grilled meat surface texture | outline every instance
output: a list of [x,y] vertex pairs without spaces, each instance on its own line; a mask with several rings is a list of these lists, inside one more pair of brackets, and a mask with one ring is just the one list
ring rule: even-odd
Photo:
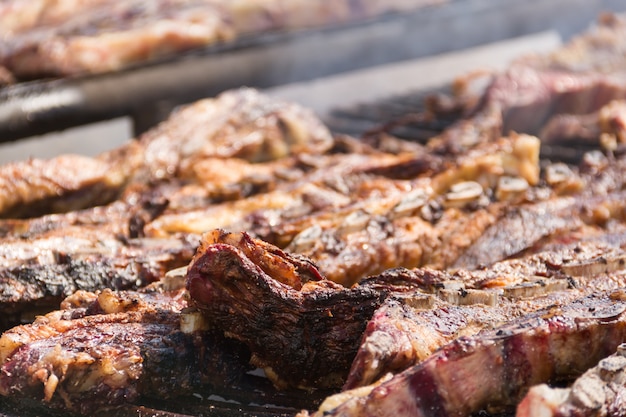
[[[484,330],[501,326],[510,320],[549,306],[565,305],[582,296],[598,291],[619,288],[624,285],[623,268],[619,264],[626,254],[620,246],[592,241],[573,244],[525,258],[499,262],[486,269],[470,271],[461,270],[453,274],[445,274],[437,283],[417,294],[395,296],[386,300],[370,319],[361,339],[359,347],[343,389],[352,389],[374,383],[389,373],[396,373],[420,363],[444,345],[461,336],[472,336]],[[368,284],[380,280],[380,276],[368,280]]]
[[595,366],[587,371],[572,384],[570,388],[553,388],[545,384],[538,385],[530,389],[518,406],[516,415],[520,417],[539,416],[552,417],[583,416],[609,416],[620,415],[624,409],[625,370],[626,364],[625,353],[626,345],[620,344],[615,354],[603,359]]
[[187,305],[184,289],[168,287],[159,282],[140,291],[116,292],[106,290],[97,293],[80,291],[65,299],[60,310],[41,316],[32,324],[16,327],[4,333],[0,339],[0,395],[42,401],[51,408],[87,415],[102,407],[128,403],[137,403],[144,398],[170,399],[208,389],[218,392],[222,386],[233,386],[248,370],[249,353],[241,346],[217,333],[206,330],[201,321],[184,325],[181,312]]
[[[138,288],[159,280],[168,270],[186,265],[195,252],[197,241],[185,238],[153,241],[149,239],[139,239],[124,241],[102,234],[91,238],[87,235],[77,238],[59,236],[38,239],[27,245],[23,242],[15,243],[5,248],[5,255],[12,258],[10,265],[0,267],[0,299],[4,316],[0,322],[4,326],[17,322],[32,320],[31,315],[48,311],[65,297],[78,290],[94,291],[105,288],[120,289]],[[19,248],[24,248],[23,252],[17,252]]]
[[[389,178],[381,174],[371,174],[371,168],[406,162],[406,156],[360,158],[353,156],[335,160],[343,165],[314,171],[302,180],[266,194],[212,206],[202,210],[184,211],[170,215],[165,213],[146,226],[147,233],[159,236],[153,227],[169,233],[180,232],[200,234],[212,229],[245,230],[264,240],[292,252],[305,255],[313,260],[327,277],[346,286],[351,285],[366,276],[397,266],[412,267],[425,265],[448,267],[464,249],[497,219],[506,202],[495,197],[492,205],[488,196],[501,187],[503,200],[521,196],[529,185],[538,182],[539,141],[523,134],[475,147],[468,155],[441,162],[450,169],[439,173],[429,170],[410,180]],[[507,193],[500,180],[504,177],[525,186]],[[453,239],[459,233],[468,236],[465,241]]]
[[[374,317],[396,315],[405,319],[389,326],[396,329],[405,325],[407,329],[404,335],[424,335],[428,333],[423,329],[418,329],[420,324],[428,323],[428,308],[420,307],[426,311],[412,316],[412,320],[406,319],[415,310],[405,310],[414,302],[420,306],[429,305],[435,315],[449,313],[447,320],[451,327],[448,340],[444,337],[420,358],[398,365],[391,360],[390,370],[396,372],[417,362],[416,368],[423,366],[420,362],[438,354],[437,348],[444,352],[449,341],[453,346],[459,335],[474,334],[479,345],[487,333],[484,329],[500,326],[516,316],[522,320],[535,310],[554,304],[568,307],[573,299],[598,291],[623,286],[621,274],[613,274],[605,279],[599,276],[610,270],[614,272],[623,270],[623,241],[617,236],[608,234],[607,229],[623,230],[623,162],[619,156],[619,119],[614,113],[610,119],[618,123],[608,123],[614,131],[608,133],[592,145],[598,149],[609,150],[608,158],[597,151],[580,156],[578,166],[573,167],[558,163],[544,167],[540,181],[524,184],[522,198],[505,199],[509,178],[487,193],[493,199],[491,203],[498,201],[497,192],[507,203],[501,212],[496,212],[490,224],[479,232],[477,237],[462,248],[467,250],[448,264],[433,264],[438,267],[471,268],[457,271],[458,277],[468,279],[488,270],[471,270],[511,257],[522,257],[516,266],[520,267],[524,260],[534,265],[544,265],[536,270],[526,266],[525,271],[541,278],[528,281],[515,280],[510,277],[499,276],[491,285],[504,291],[508,296],[497,308],[469,307],[465,310],[459,308],[460,314],[467,322],[454,325],[454,309],[421,296],[405,304],[399,303],[387,294],[377,307]],[[551,71],[541,73],[542,69],[520,67],[518,73],[515,69],[494,81],[473,120],[484,120],[487,114],[493,114],[495,107],[502,116],[502,126],[513,126],[525,117],[527,110],[523,105],[535,106],[545,102],[549,108],[545,114],[538,112],[537,127],[541,126],[554,113],[569,112],[598,120],[597,126],[606,125],[601,118],[608,113],[601,109],[620,108],[610,101],[621,96],[622,87],[618,83],[607,85],[606,78],[580,74]],[[220,321],[220,307],[215,305],[227,291],[235,294],[235,289],[245,287],[247,292],[252,290],[252,286],[241,284],[241,281],[264,282],[274,274],[266,268],[261,275],[254,266],[257,255],[251,258],[237,251],[238,244],[218,244],[214,242],[201,248],[197,260],[202,259],[200,266],[192,263],[189,278],[190,291],[198,306],[213,320]],[[578,242],[583,246],[596,244],[600,254],[610,249],[601,245],[614,241],[616,245],[611,248],[619,253],[610,262],[601,255],[587,259],[573,256],[574,264],[567,265],[548,260],[545,255],[560,245]],[[445,134],[432,140],[426,147],[436,154],[440,152],[447,155],[462,154],[469,149],[479,149],[484,141],[494,136],[466,135],[457,143],[448,139],[452,133],[459,134],[468,125],[460,123]],[[507,399],[519,400],[522,392],[536,380],[525,380],[513,388],[520,391],[514,397],[508,393],[488,399],[486,395],[482,403],[471,404],[472,399],[459,394],[468,405],[448,404],[446,399],[442,405],[450,415],[463,415],[488,407],[509,409],[515,404]],[[526,96],[515,103],[516,94],[503,94],[503,90],[512,91],[507,85],[506,79],[515,79],[516,72],[524,77],[534,72],[545,84],[546,97]],[[484,287],[466,288],[464,284],[458,294],[469,294],[468,290],[486,290],[487,294],[474,292],[469,299],[479,300],[480,304],[494,303],[493,288]],[[375,407],[379,397],[390,387],[402,391],[393,383],[384,383],[378,392],[374,387],[367,407]],[[290,379],[301,385],[304,379],[283,378],[277,365],[273,364],[268,372],[277,384],[283,384]],[[306,236],[313,246],[331,239],[323,239],[325,230],[318,227],[318,231]],[[574,78],[576,82],[568,84],[573,88],[565,92],[558,90],[559,82]],[[336,415],[358,415],[365,409],[358,409],[354,414],[350,414],[351,408],[339,406]],[[364,363],[377,363],[381,357],[368,358],[355,366],[357,372],[363,370]],[[534,294],[538,287],[548,287],[537,293],[546,297],[526,301],[524,297]],[[255,342],[247,339],[243,330],[232,336],[244,341],[250,346]],[[602,349],[602,356],[616,347],[610,339]],[[439,181],[451,180],[448,184],[457,184],[460,177],[450,174]],[[543,374],[542,378],[563,378],[571,376],[563,374]],[[560,271],[560,279],[544,281],[544,277],[553,277],[555,269]],[[579,274],[592,279],[572,280],[570,276]],[[580,100],[585,102],[579,106],[568,104],[568,100]],[[472,205],[462,205],[464,215],[472,211]],[[544,257],[544,261],[539,261],[531,256],[534,252]],[[306,250],[297,250],[295,244],[286,248],[303,254]],[[366,279],[351,289],[368,286]],[[442,292],[446,301],[450,302],[451,292]],[[384,370],[368,379],[367,383],[380,377]],[[458,295],[456,301],[465,302],[467,295]],[[438,324],[432,319],[433,324],[425,324],[429,331]],[[530,77],[515,87],[528,86]],[[270,284],[251,284],[267,290]],[[402,344],[397,339],[388,344],[395,347]],[[585,363],[584,367],[591,366],[598,356]],[[480,317],[473,324],[467,317]],[[446,392],[453,390],[451,385],[441,389]],[[595,100],[591,103],[584,101],[591,95]],[[572,335],[579,331],[572,325]],[[494,264],[496,271],[503,267],[498,264]],[[613,299],[608,296],[606,303],[613,303]],[[377,239],[362,240],[370,244]],[[532,130],[534,125],[532,119],[528,124]],[[463,184],[471,190],[474,184]],[[478,312],[480,308],[484,309],[482,318]],[[268,363],[256,358],[262,366]],[[394,307],[401,310],[389,314]],[[422,201],[416,207],[426,206]],[[376,339],[373,343],[381,343],[381,339]],[[396,332],[390,336],[399,335],[403,332]],[[455,207],[443,207],[449,211]],[[234,327],[230,323],[224,329]],[[596,240],[593,244],[585,239]],[[342,398],[351,398],[351,393]],[[580,245],[575,251],[583,250]],[[330,233],[337,233],[330,227]],[[231,284],[233,288],[225,290]],[[236,298],[230,294],[230,300]],[[371,387],[360,392],[367,392]],[[415,346],[408,348],[418,350]],[[339,238],[334,240],[343,243]],[[351,382],[358,385],[362,382]],[[492,270],[493,275],[499,274]],[[494,204],[488,207],[498,207]]]
[[[172,207],[210,204],[213,199],[221,200],[239,198],[241,192],[234,191],[235,186],[244,187],[245,180],[238,175],[226,180],[206,166],[218,166],[245,165],[252,178],[262,171],[271,173],[290,166],[277,162],[300,155],[313,155],[327,152],[335,143],[326,128],[311,112],[296,105],[271,99],[250,88],[227,92],[214,99],[203,100],[177,112],[169,119],[137,141],[99,156],[93,160],[107,163],[96,171],[85,169],[84,177],[106,179],[114,176],[116,200],[104,206],[89,207],[102,201],[102,187],[77,181],[69,185],[62,179],[72,175],[75,170],[63,171],[73,158],[60,165],[61,157],[49,161],[25,162],[39,166],[38,171],[19,172],[20,163],[8,165],[1,180],[7,185],[0,193],[4,214],[17,213],[26,215],[44,207],[48,210],[77,208],[74,204],[87,208],[29,219],[8,219],[0,221],[1,252],[0,261],[0,303],[4,312],[2,328],[19,321],[23,311],[26,319],[34,313],[52,309],[66,296],[79,289],[92,291],[103,288],[127,289],[140,287],[157,280],[168,270],[189,263],[200,237],[187,233],[155,239],[146,235],[146,225]],[[59,204],[49,205],[51,197]],[[75,193],[82,194],[82,199],[75,199]],[[189,189],[198,190],[190,197]],[[248,195],[259,191],[247,190]]]
[[500,411],[516,404],[522,397],[528,386],[549,381],[558,381],[583,372],[615,351],[626,336],[624,311],[626,307],[623,289],[590,295],[563,306],[549,307],[473,337],[460,337],[436,352],[419,365],[411,368],[374,387],[363,397],[354,396],[340,405],[329,409],[323,404],[317,416],[392,416],[401,415],[424,416],[462,416],[484,410]]
[[135,65],[179,55],[185,51],[228,42],[243,36],[257,35],[271,31],[300,29],[331,25],[369,18],[388,12],[413,9],[441,2],[441,0],[396,0],[385,2],[366,0],[337,0],[331,3],[318,0],[287,1],[283,0],[243,1],[234,2],[215,0],[161,0],[149,2],[134,0],[121,3],[110,0],[65,0],[61,1],[37,0],[27,6],[16,0],[0,2],[0,36],[4,41],[0,51],[0,65],[6,67],[18,79],[29,79],[50,76],[64,76],[115,71]]
[[[187,286],[196,306],[229,335],[247,344],[253,353],[252,363],[263,369],[276,385],[284,387],[335,387],[345,377],[344,372],[356,350],[355,338],[362,333],[365,323],[382,300],[380,292],[372,291],[365,287],[345,288],[331,281],[322,279],[313,264],[301,261],[275,248],[268,251],[268,245],[253,239],[247,233],[233,234],[216,231],[207,236],[189,268]],[[291,359],[286,362],[280,358],[287,354]]]
[[[427,269],[397,269],[364,280],[348,290],[326,280],[320,280],[318,271],[314,269],[314,281],[300,271],[310,272],[311,264],[293,259],[282,252],[245,234],[232,234],[216,231],[206,236],[188,272],[188,288],[196,306],[226,334],[246,343],[254,354],[254,364],[263,368],[278,386],[332,386],[347,377],[344,389],[373,383],[388,372],[400,371],[419,363],[438,349],[462,335],[470,335],[502,325],[512,319],[552,305],[565,305],[585,295],[626,285],[623,275],[625,252],[622,245],[609,243],[602,240],[580,242],[525,258],[498,263],[487,269],[472,271],[462,270],[452,273]],[[264,299],[263,305],[253,305],[253,299]],[[285,321],[298,324],[286,329]],[[291,359],[286,363],[281,359],[286,353]],[[351,371],[346,368],[354,356]],[[327,370],[320,375],[320,367]],[[345,304],[360,314],[353,313]],[[232,314],[233,309],[242,313]]]
[[263,162],[279,159],[291,154],[324,152],[334,144],[328,130],[311,111],[295,104],[274,100],[251,89],[242,89],[226,92],[215,98],[201,100],[175,112],[170,118],[139,138],[121,147],[102,154],[95,158],[67,155],[47,160],[33,160],[8,164],[0,169],[0,214],[4,217],[26,217],[80,209],[107,203],[118,197],[132,205],[138,197],[136,188],[175,178],[186,183],[204,183],[216,179],[202,169],[218,159],[228,159],[233,164],[238,161]]
[[[65,296],[78,289],[93,290],[106,287],[125,289],[144,285],[155,280],[167,270],[189,262],[202,232],[214,229],[244,230],[286,249],[309,256],[330,279],[348,286],[365,276],[396,266],[448,265],[497,218],[504,202],[484,206],[488,194],[500,187],[500,178],[507,177],[526,185],[538,182],[538,139],[524,135],[483,141],[463,155],[449,157],[433,155],[422,147],[403,147],[401,154],[392,154],[346,139],[333,140],[325,127],[305,109],[271,100],[249,89],[225,93],[216,99],[202,101],[180,111],[135,143],[101,156],[112,164],[124,165],[129,174],[117,200],[107,205],[25,220],[9,219],[0,222],[4,254],[0,262],[4,291],[3,308],[15,320],[30,307],[51,308]],[[412,179],[397,178],[398,170],[412,169]],[[458,183],[463,181],[471,190],[459,191]],[[501,194],[508,199],[524,190]],[[467,240],[455,240],[453,236],[464,233]],[[475,206],[466,217],[464,206]],[[226,177],[220,172],[237,172]],[[80,270],[83,279],[72,273]],[[29,204],[19,206],[28,211]]]

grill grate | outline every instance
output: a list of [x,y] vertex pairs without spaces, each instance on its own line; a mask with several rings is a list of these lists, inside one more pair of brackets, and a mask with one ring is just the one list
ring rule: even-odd
[[325,122],[333,132],[360,137],[382,134],[388,134],[402,139],[424,143],[433,137],[439,134],[461,118],[468,109],[461,100],[452,100],[452,85],[445,85],[428,89],[420,90],[397,96],[373,102],[360,104],[347,108],[335,109],[325,118]]
[[[374,137],[378,135],[388,135],[405,140],[425,144],[431,139],[440,134],[455,123],[469,116],[481,94],[473,94],[469,97],[454,97],[452,84],[412,92],[398,96],[394,96],[381,100],[358,104],[351,107],[332,110],[324,121],[333,132],[361,138]],[[586,153],[598,148],[586,141],[569,138],[563,142],[555,141],[548,143],[542,143],[540,154],[541,160],[578,165]],[[521,133],[534,133],[530,132],[517,132]]]

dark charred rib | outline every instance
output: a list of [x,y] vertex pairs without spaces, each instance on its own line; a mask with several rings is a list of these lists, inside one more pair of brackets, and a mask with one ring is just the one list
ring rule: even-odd
[[[269,378],[279,387],[336,387],[342,384],[351,361],[358,347],[358,337],[363,332],[365,324],[384,297],[380,292],[357,286],[351,290],[326,280],[304,280],[287,255],[279,253],[267,254],[262,251],[243,251],[233,244],[203,242],[188,271],[187,286],[196,306],[228,336],[241,340],[253,351],[252,364],[264,369]],[[243,233],[229,237],[229,242],[246,247],[255,243]],[[268,274],[290,278],[280,282]],[[307,269],[316,271],[310,264]]]
[[99,294],[78,292],[64,301],[62,310],[53,312],[39,318],[32,324],[17,327],[5,332],[0,340],[0,394],[11,398],[41,402],[50,408],[87,415],[102,407],[137,402],[145,398],[167,399],[191,394],[196,390],[211,387],[219,391],[221,386],[235,387],[249,369],[247,362],[250,355],[243,346],[232,340],[225,340],[220,334],[202,329],[201,323],[191,323],[186,333],[181,330],[181,311],[187,305],[183,290],[152,286],[141,292],[114,292],[107,290]]
[[453,416],[468,415],[482,410],[495,411],[512,410],[530,386],[544,382],[570,380],[593,366],[601,359],[611,354],[626,337],[626,296],[622,290],[585,297],[565,306],[546,309],[511,322],[494,330],[483,332],[474,337],[461,337],[439,350],[422,363],[395,376],[361,396],[356,391],[354,395],[340,394],[347,400],[338,406],[322,406],[315,416],[395,416],[399,415],[426,416]]
[[[105,288],[120,289],[136,289],[159,280],[168,270],[187,265],[195,252],[198,240],[186,237],[156,240],[148,239],[132,239],[127,241],[109,240],[103,232],[100,241],[87,243],[82,240],[75,242],[52,239],[49,243],[44,239],[31,241],[27,250],[21,246],[25,243],[5,242],[3,253],[12,253],[13,259],[9,261],[9,256],[0,269],[0,302],[3,314],[0,324],[3,329],[31,320],[38,314],[55,308],[62,299],[78,290],[97,291]],[[66,245],[65,249],[51,244]]]

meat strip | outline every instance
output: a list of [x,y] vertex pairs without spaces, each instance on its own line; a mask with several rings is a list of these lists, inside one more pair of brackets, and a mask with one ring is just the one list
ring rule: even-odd
[[191,315],[184,321],[181,312],[187,305],[184,289],[169,288],[160,283],[139,292],[115,292],[108,290],[97,293],[78,291],[63,302],[62,309],[38,318],[34,323],[16,327],[4,333],[0,339],[0,395],[16,399],[41,402],[52,409],[87,415],[102,407],[138,402],[146,398],[169,399],[191,394],[197,390],[214,389],[217,393],[222,386],[234,386],[249,369],[249,353],[233,340],[227,341],[219,334],[206,330],[201,320],[195,320]]
[[246,344],[254,354],[251,362],[264,370],[268,377],[279,387],[333,387],[341,384],[348,366],[357,348],[358,337],[364,329],[365,323],[383,298],[379,292],[363,287],[348,289],[327,280],[320,280],[320,275],[313,264],[296,259],[276,248],[269,251],[267,245],[252,239],[246,234],[223,234],[218,231],[205,240],[191,264],[187,276],[187,286],[194,303],[210,321],[224,331],[227,336],[235,338]]
[[[613,352],[626,339],[626,327],[625,323],[626,299],[621,289],[588,296],[563,306],[550,307],[512,321],[500,327],[469,337],[460,337],[436,352],[423,362],[367,390],[357,390],[352,394],[341,393],[341,405],[337,405],[331,398],[313,415],[322,416],[394,416],[401,415],[424,416],[461,416],[485,410],[491,412],[511,410],[531,386],[544,382],[571,380],[579,375]],[[310,415],[304,411],[301,416]]]
[[[372,384],[389,373],[397,373],[420,363],[444,345],[461,336],[470,336],[485,330],[500,326],[515,318],[549,306],[565,305],[576,299],[593,292],[619,288],[626,284],[624,273],[625,245],[607,244],[600,237],[596,240],[580,241],[523,258],[499,262],[487,268],[473,271],[461,270],[454,273],[437,273],[442,278],[420,287],[420,292],[396,293],[385,301],[369,320],[343,390]],[[398,283],[406,276],[418,274],[425,270],[397,271]],[[378,285],[386,274],[364,280],[360,285]]]
[[[210,179],[202,176],[202,160],[238,158],[252,162],[261,162],[279,159],[292,154],[325,152],[334,144],[326,127],[307,109],[267,97],[254,90],[245,88],[226,92],[215,98],[201,100],[176,112],[167,120],[135,141],[93,158],[66,155],[48,160],[34,160],[10,164],[0,169],[0,216],[26,217],[54,212],[75,210],[109,202],[118,198],[127,198],[131,204],[137,193],[136,187],[149,194],[154,183],[174,178],[189,182],[203,182]],[[128,187],[130,196],[121,196]]]
[[4,40],[0,52],[0,65],[4,65],[20,79],[90,74],[108,72],[178,56],[187,51],[224,43],[243,37],[258,36],[271,31],[286,31],[317,27],[325,27],[369,18],[389,12],[411,10],[442,2],[442,0],[397,0],[382,2],[367,0],[336,0],[331,3],[318,0],[266,0],[226,2],[218,0],[160,0],[148,2],[133,0],[121,3],[111,0],[36,0],[25,6],[18,0],[8,0],[0,3],[0,35]]

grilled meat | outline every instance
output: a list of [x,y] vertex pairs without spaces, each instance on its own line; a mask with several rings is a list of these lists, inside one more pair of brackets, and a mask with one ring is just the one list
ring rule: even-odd
[[[388,298],[370,319],[361,340],[359,348],[343,389],[350,389],[374,383],[388,373],[396,373],[421,362],[442,346],[461,336],[471,336],[481,331],[502,325],[512,319],[549,306],[564,305],[584,295],[599,291],[619,288],[625,284],[623,263],[626,256],[622,244],[607,244],[601,240],[594,240],[565,245],[524,258],[499,262],[485,269],[468,271],[460,270],[455,273],[439,273],[439,279],[421,288],[421,292],[398,295]],[[372,285],[385,279],[383,275],[364,280],[360,285]],[[422,270],[414,270],[398,273],[413,275]]]
[[64,155],[46,161],[38,159],[14,163],[0,167],[0,182],[2,193],[0,200],[0,213],[7,217],[29,217],[48,212],[60,212],[92,205],[103,204],[109,202],[115,197],[125,178],[112,170],[110,165],[96,159],[74,155]]
[[[265,369],[278,386],[334,386],[347,377],[346,388],[369,384],[388,372],[400,371],[425,359],[438,348],[462,335],[469,335],[504,324],[511,319],[551,305],[562,305],[591,292],[619,287],[626,284],[622,276],[624,253],[622,247],[594,241],[570,245],[558,252],[541,253],[527,258],[503,262],[483,270],[449,273],[426,269],[394,270],[364,280],[348,290],[323,279],[310,262],[295,258],[264,242],[250,238],[247,234],[233,234],[215,231],[205,237],[188,273],[188,287],[195,304],[205,315],[228,335],[246,343],[254,354],[254,364]],[[287,364],[279,358],[287,352],[291,359]],[[264,299],[263,305],[253,305],[253,299]],[[349,373],[347,367],[356,355]]]
[[78,291],[63,302],[62,309],[38,318],[34,323],[14,328],[4,333],[0,339],[0,395],[41,401],[51,408],[87,415],[102,407],[127,403],[136,403],[143,398],[169,399],[208,389],[218,393],[222,386],[235,386],[249,368],[247,364],[249,353],[235,342],[226,340],[219,334],[206,330],[201,321],[191,322],[182,320],[181,312],[187,305],[184,289],[170,288],[160,283],[138,292],[114,292],[108,289],[98,293]]
[[99,239],[87,237],[77,238],[59,236],[48,239],[38,239],[29,243],[7,244],[2,251],[5,257],[12,264],[0,266],[0,302],[2,306],[3,316],[0,322],[4,329],[13,324],[32,320],[36,314],[52,309],[65,297],[78,290],[94,291],[105,288],[122,289],[135,289],[159,280],[167,270],[186,265],[194,254],[197,244],[197,239],[178,238],[154,240],[150,239],[119,240],[102,234]]
[[[39,9],[31,13],[33,24],[28,24],[27,19],[17,20],[6,28],[3,34],[7,41],[4,45],[0,61],[21,78],[32,78],[48,75],[64,75],[113,71],[141,62],[213,43],[232,39],[234,34],[217,5],[207,1],[162,1],[146,3],[139,1],[119,3],[101,0],[86,2],[71,2],[73,7],[64,2],[48,11],[46,2],[39,2]],[[14,17],[9,3],[5,8],[3,21]],[[13,6],[19,14],[21,8]]]
[[[67,295],[49,281],[60,272],[71,290],[108,286],[142,285],[189,261],[200,234],[206,232],[188,270],[186,284],[196,309],[180,315],[184,302],[146,300],[149,289],[138,293],[75,293],[61,310],[7,332],[0,341],[3,361],[0,394],[42,399],[52,407],[88,413],[110,398],[120,402],[154,396],[183,395],[207,380],[212,359],[198,356],[200,347],[220,355],[224,335],[250,350],[250,364],[262,368],[278,388],[356,388],[329,399],[318,412],[330,415],[407,414],[466,415],[473,412],[511,410],[532,384],[570,380],[616,349],[626,336],[623,323],[625,226],[622,103],[623,87],[621,77],[568,71],[528,61],[495,78],[483,100],[472,101],[472,116],[424,144],[396,147],[397,154],[369,145],[333,139],[315,118],[287,111],[245,89],[191,106],[129,146],[96,158],[109,164],[105,175],[71,185],[68,195],[90,187],[114,171],[122,180],[112,183],[119,199],[107,206],[28,220],[6,220],[0,227],[6,256],[0,262],[11,288],[25,288],[22,277],[44,277],[44,286],[19,292],[8,303],[19,313],[22,294],[34,293],[33,302]],[[595,126],[601,137],[590,141],[592,151],[579,157],[579,165],[539,164],[539,139],[519,132],[502,137],[503,129],[523,127],[526,132],[541,131],[547,120],[582,114],[579,126]],[[206,319],[218,335],[181,333],[176,317]],[[102,360],[98,362],[96,342],[101,335],[112,335]],[[107,380],[108,360],[129,371]],[[178,353],[183,364],[172,370],[161,359]],[[7,206],[36,207],[39,197]],[[176,347],[157,355],[153,343]],[[267,129],[260,135],[255,120],[260,114]],[[186,370],[189,362],[201,363],[199,369]],[[93,398],[78,406],[77,398]],[[171,388],[171,378],[183,383]],[[147,357],[136,346],[146,346]]]
[[530,386],[547,381],[567,380],[580,374],[614,351],[626,336],[624,312],[626,307],[623,291],[619,290],[589,296],[563,306],[550,307],[512,321],[496,329],[485,331],[471,337],[460,337],[436,352],[423,362],[367,390],[355,391],[353,395],[341,394],[341,404],[337,406],[331,397],[315,415],[336,416],[383,416],[402,415],[425,416],[430,415],[453,416],[467,415],[483,410],[500,411],[510,409],[520,400]]
[[626,64],[623,58],[623,51],[625,47],[623,33],[626,29],[626,20],[623,16],[607,15],[600,18],[597,25],[550,54],[522,58],[513,63],[507,71],[502,74],[495,74],[493,80],[485,92],[476,112],[493,111],[494,106],[502,111],[502,126],[504,133],[511,130],[531,134],[538,134],[552,117],[565,114],[578,116],[592,113],[614,100],[620,100],[626,98],[625,81],[622,74]]
[[625,385],[624,372],[626,365],[625,353],[626,345],[622,344],[617,349],[616,353],[602,360],[595,366],[587,371],[574,382],[570,388],[552,388],[545,384],[538,385],[531,388],[517,407],[516,417],[536,416],[555,417],[578,416],[613,416],[622,415],[626,410],[623,398]]
[[[340,385],[345,375],[345,371],[356,350],[356,339],[363,330],[366,321],[381,301],[381,293],[362,287],[348,289],[327,280],[320,280],[320,274],[312,264],[253,239],[245,233],[233,235],[217,231],[207,236],[191,264],[188,273],[187,286],[196,306],[214,323],[229,336],[241,340],[254,352],[251,363],[263,369],[277,386],[328,387]],[[282,360],[283,355],[290,357],[289,361]]]
[[[423,156],[377,154],[365,155],[336,155],[332,160],[338,164],[326,168],[326,162],[297,181],[268,193],[203,209],[162,215],[146,226],[149,235],[160,236],[162,232],[179,232],[200,234],[212,229],[245,230],[288,251],[305,255],[313,260],[328,278],[348,286],[365,276],[398,266],[413,267],[426,264],[441,266],[449,266],[464,249],[498,218],[503,202],[496,201],[500,197],[507,199],[524,192],[524,188],[505,195],[499,177],[508,177],[527,186],[538,181],[538,142],[536,138],[520,135],[477,146],[463,156],[443,158],[430,169],[411,180],[388,178],[383,174],[396,171],[387,168],[405,164],[407,160],[420,160]],[[453,238],[463,233],[467,238],[463,241]],[[489,197],[495,194],[494,205]],[[499,187],[502,194],[494,192]]]
[[0,65],[4,65],[20,79],[108,72],[181,54],[186,51],[228,41],[250,34],[258,35],[268,31],[297,29],[341,23],[370,17],[394,10],[408,10],[439,2],[441,0],[396,0],[383,3],[369,0],[353,1],[342,0],[331,3],[323,1],[296,1],[272,0],[227,2],[216,0],[163,0],[148,2],[134,0],[121,3],[110,0],[66,0],[60,1],[38,0],[27,7],[15,0],[0,3],[0,36],[5,40],[0,50]]
[[[587,217],[585,213],[604,210],[613,205],[618,213],[624,209],[623,201],[624,193],[615,193],[607,196],[586,199],[567,197],[545,201],[530,206],[524,205],[516,207],[511,210],[488,229],[456,261],[454,266],[458,268],[474,269],[483,265],[490,265],[500,260],[520,255],[530,249],[537,251],[552,237],[557,238],[575,231],[584,230],[590,233],[603,232],[590,226],[596,221],[604,221],[593,216]],[[620,221],[620,213],[608,217]]]
[[[0,302],[3,313],[2,329],[54,307],[64,297],[79,289],[91,291],[104,288],[130,289],[139,287],[159,279],[165,271],[188,264],[197,246],[200,237],[189,233],[155,239],[146,236],[147,225],[166,211],[195,204],[205,205],[213,199],[234,199],[241,193],[233,192],[234,187],[243,187],[245,172],[224,179],[216,175],[215,166],[246,165],[248,174],[253,177],[264,171],[273,174],[297,163],[296,155],[325,153],[334,143],[329,132],[312,113],[297,106],[272,100],[253,90],[244,89],[225,93],[215,99],[204,100],[179,111],[170,119],[138,140],[94,159],[68,156],[46,161],[33,161],[5,166],[0,175],[5,184],[0,193],[1,209],[4,214],[32,215],[42,210],[68,210],[116,200],[106,205],[25,220],[7,219],[0,222],[2,245],[0,252],[0,282],[3,289]],[[189,202],[189,188],[202,189],[204,198],[194,203]],[[78,169],[83,177],[73,178]],[[260,190],[247,190],[248,195]],[[283,181],[292,181],[287,175]]]
[[[213,181],[216,186],[228,187],[228,181],[215,181],[215,171],[206,170],[206,165],[217,159],[239,159],[254,162],[269,161],[300,153],[323,153],[331,147],[333,142],[327,128],[308,110],[296,105],[271,99],[251,89],[242,89],[222,93],[218,98],[201,100],[176,112],[166,121],[133,142],[94,158],[74,156],[63,156],[44,161],[35,160],[7,165],[0,170],[0,216],[24,217],[51,212],[75,210],[109,202],[114,198],[126,199],[131,205],[136,201],[137,188],[149,187],[144,192],[149,194],[154,183],[175,178],[186,183],[205,184],[210,188]],[[231,183],[236,183],[240,178],[233,178]],[[128,188],[128,196],[122,195]]]

